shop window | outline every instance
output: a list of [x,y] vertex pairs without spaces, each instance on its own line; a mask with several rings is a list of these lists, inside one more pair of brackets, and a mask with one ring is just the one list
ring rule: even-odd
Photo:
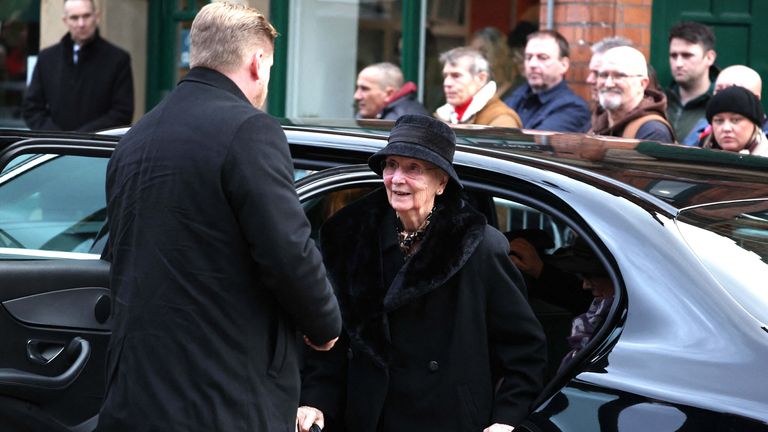
[[27,81],[32,71],[28,67],[28,57],[37,55],[39,44],[39,28],[40,2],[36,0],[8,0],[0,3],[0,127],[13,128],[26,128],[20,112],[26,88]]

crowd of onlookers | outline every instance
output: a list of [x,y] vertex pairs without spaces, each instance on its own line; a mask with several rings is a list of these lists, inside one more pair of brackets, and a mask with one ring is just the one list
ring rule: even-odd
[[[443,87],[446,103],[433,113],[436,118],[452,124],[474,124],[565,132],[586,132],[590,134],[640,139],[718,149],[746,154],[768,156],[765,131],[768,125],[760,100],[762,83],[759,73],[744,65],[729,66],[721,71],[716,64],[715,35],[708,26],[695,22],[682,22],[672,28],[669,34],[669,56],[672,84],[666,89],[660,88],[655,71],[644,55],[630,40],[619,37],[608,37],[593,44],[587,82],[591,88],[589,103],[573,92],[565,78],[570,66],[570,49],[568,41],[554,30],[533,31],[528,34],[522,57],[524,79],[515,86],[513,51],[498,43],[501,33],[494,29],[484,29],[477,32],[470,46],[454,48],[440,55],[443,72]],[[367,67],[359,74],[354,97],[358,108],[357,118],[395,119],[406,113],[424,114],[428,111],[417,101],[417,88],[413,82],[405,83],[400,68],[390,63],[378,63]]]

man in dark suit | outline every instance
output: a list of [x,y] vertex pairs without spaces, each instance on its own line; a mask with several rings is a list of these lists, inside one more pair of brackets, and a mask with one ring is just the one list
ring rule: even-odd
[[41,51],[23,104],[23,117],[29,128],[37,130],[94,131],[131,124],[134,108],[133,82],[131,72],[130,57],[128,53],[100,37],[98,27],[100,16],[93,0],[65,0],[64,5],[64,21],[69,31],[58,43]]
[[330,350],[340,332],[340,314],[317,248],[309,238],[310,228],[293,188],[291,158],[284,133],[277,122],[259,109],[266,97],[276,31],[260,12],[246,6],[215,2],[202,7],[191,27],[191,70],[172,93],[134,126],[118,145],[106,171],[110,241],[105,257],[111,261],[114,320],[107,361],[107,390],[97,429],[104,431],[294,431],[299,397],[298,347],[296,330],[301,331],[307,344],[318,350]]

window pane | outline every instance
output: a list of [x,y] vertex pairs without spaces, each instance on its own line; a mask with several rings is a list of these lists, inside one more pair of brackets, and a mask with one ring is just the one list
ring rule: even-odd
[[39,155],[32,157],[24,155],[25,160],[6,171],[0,178],[0,247],[6,247],[75,252],[89,252],[106,218],[105,176],[108,159],[77,156]]
[[35,0],[0,1],[0,127],[27,128],[21,116],[21,107],[26,88],[27,76],[31,71],[27,66],[28,58],[37,54],[39,43],[39,28],[40,2]]

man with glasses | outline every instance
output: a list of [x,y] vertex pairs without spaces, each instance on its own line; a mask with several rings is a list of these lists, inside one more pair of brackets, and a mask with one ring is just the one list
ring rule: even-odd
[[93,0],[65,0],[63,21],[68,26],[68,33],[56,44],[41,51],[23,105],[23,117],[28,127],[34,130],[96,131],[114,127],[130,125],[134,109],[134,99],[130,57],[127,52],[101,38],[98,29],[100,15]]
[[666,117],[666,97],[662,92],[649,88],[649,81],[647,63],[643,54],[635,48],[624,46],[610,49],[604,53],[597,77],[597,86],[599,102],[604,111],[593,118],[592,130],[593,134],[652,140],[662,142],[674,142],[674,133]]

